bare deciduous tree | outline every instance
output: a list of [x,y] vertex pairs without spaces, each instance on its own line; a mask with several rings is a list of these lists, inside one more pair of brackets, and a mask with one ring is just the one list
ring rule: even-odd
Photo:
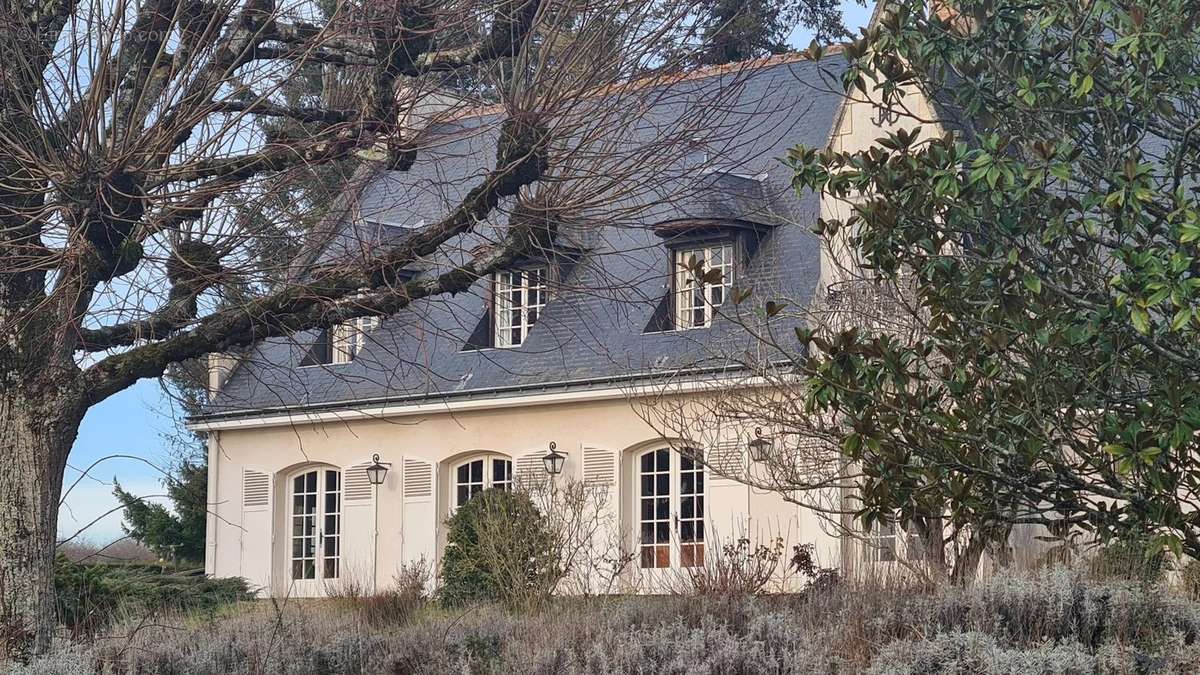
[[[173,364],[365,315],[394,315],[419,299],[461,292],[481,277],[554,239],[558,223],[611,202],[611,194],[680,177],[667,170],[700,135],[734,134],[716,119],[725,107],[717,104],[669,129],[623,133],[673,70],[662,58],[664,39],[677,40],[687,2],[636,3],[625,0],[429,0],[339,1],[320,8],[305,0],[54,0],[9,5],[2,16],[3,100],[0,110],[0,492],[0,614],[8,655],[45,649],[53,626],[52,561],[64,466],[85,410],[143,378],[159,376]],[[365,244],[366,261],[319,265],[317,253],[335,227],[352,214],[357,191],[380,171],[405,171],[424,154],[437,154],[439,140],[422,132],[433,122],[484,114],[497,130],[487,174],[437,221],[421,225],[395,245]],[[299,226],[285,198],[288,173],[348,163],[360,164],[332,204],[300,204],[326,213]],[[401,271],[488,221],[499,235],[434,274],[411,277]],[[289,80],[315,74],[328,86],[320,97],[286,95]]]

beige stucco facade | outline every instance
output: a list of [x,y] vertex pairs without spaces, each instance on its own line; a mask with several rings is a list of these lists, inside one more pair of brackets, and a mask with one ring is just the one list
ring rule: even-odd
[[[877,139],[902,130],[910,133],[920,131],[919,141],[927,141],[945,134],[943,128],[935,121],[938,116],[929,100],[919,92],[910,88],[902,94],[892,112],[886,112],[858,91],[844,101],[830,138],[830,150],[841,153],[859,153],[877,145]],[[841,230],[838,237],[822,251],[822,284],[828,285],[862,277],[861,262],[847,244],[853,232]],[[821,218],[828,220],[847,221],[853,213],[853,205],[861,199],[836,199],[825,193],[821,202]],[[874,91],[872,84],[867,84],[867,91]]]
[[[602,489],[613,532],[596,537],[593,546],[637,548],[638,457],[646,451],[695,445],[687,439],[665,439],[638,413],[644,403],[631,390],[613,389],[404,406],[306,417],[280,417],[200,425],[209,432],[211,505],[205,570],[212,575],[245,577],[266,596],[320,596],[346,584],[384,589],[401,566],[422,559],[437,564],[445,544],[445,523],[453,504],[455,468],[464,461],[480,457],[510,458],[519,479],[524,471],[544,476],[541,459],[552,440],[567,457],[559,485],[577,481]],[[839,546],[816,515],[780,498],[708,471],[704,487],[706,532],[705,546],[711,557],[719,546],[742,537],[764,544],[782,536],[785,552],[796,544],[813,544],[820,560],[836,564]],[[289,518],[293,476],[316,467],[342,472],[340,571],[337,578],[318,584],[292,582]],[[642,571],[635,555],[614,590],[665,590],[687,575],[675,551],[669,570]],[[377,491],[366,482],[365,466],[376,452],[391,468]],[[731,440],[721,448],[722,462],[739,461],[754,470],[740,441]],[[791,584],[785,578],[786,556],[778,569],[782,588]]]

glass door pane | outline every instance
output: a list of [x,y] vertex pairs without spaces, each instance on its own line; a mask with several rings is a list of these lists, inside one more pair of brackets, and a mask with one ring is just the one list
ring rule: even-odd
[[291,525],[292,546],[291,551],[291,570],[292,580],[310,580],[316,578],[316,561],[318,502],[317,471],[297,475],[292,482]]
[[640,566],[645,569],[670,567],[671,477],[671,458],[669,449],[661,449],[644,453],[639,459],[639,476]]
[[485,467],[483,458],[462,464],[457,468],[455,476],[455,484],[456,506],[462,506],[476,494],[484,489],[485,485],[484,469]]
[[335,579],[339,577],[340,571],[341,492],[340,479],[340,472],[332,470],[325,470],[325,488],[322,521],[323,525],[322,534],[323,556],[322,579]]
[[705,509],[705,477],[703,465],[684,455],[680,459],[680,496],[679,519],[680,563],[681,567],[692,567],[703,566],[705,549],[705,529],[704,525]]
[[[290,513],[291,526],[290,567],[291,578],[296,581],[317,582],[324,579],[335,579],[340,576],[341,530],[341,481],[340,472],[335,470],[311,470],[298,475],[291,480]],[[314,588],[306,587],[310,593]]]

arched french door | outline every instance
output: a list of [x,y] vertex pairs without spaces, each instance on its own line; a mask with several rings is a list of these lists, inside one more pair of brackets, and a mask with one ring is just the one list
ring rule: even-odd
[[326,467],[305,468],[291,475],[289,482],[289,563],[288,568],[293,595],[304,597],[324,595],[330,582],[338,580],[341,575],[342,501],[341,471]]
[[636,485],[634,491],[638,549],[637,563],[642,573],[653,581],[667,571],[704,565],[706,538],[705,474],[703,465],[684,453],[678,453],[666,448],[657,448],[638,454],[635,458]]
[[477,493],[489,488],[496,487],[504,489],[512,489],[512,461],[509,457],[498,455],[485,455],[473,457],[454,466],[451,473],[453,502],[451,507],[456,509],[466,503]]

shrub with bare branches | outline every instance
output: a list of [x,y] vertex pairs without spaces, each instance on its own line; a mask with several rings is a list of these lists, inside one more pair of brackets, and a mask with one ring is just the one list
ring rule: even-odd
[[397,626],[412,620],[431,600],[428,590],[433,574],[432,566],[425,557],[413,562],[402,565],[393,576],[391,585],[365,596],[359,600],[358,607],[365,622],[371,626]]
[[[626,222],[632,210],[651,207],[664,186],[703,169],[683,162],[699,140],[717,146],[755,123],[750,114],[729,114],[728,98],[738,87],[737,67],[729,69],[720,88],[673,124],[639,132],[638,118],[677,76],[671,55],[692,44],[689,2],[506,0],[332,2],[320,12],[307,0],[52,0],[7,8],[0,27],[0,336],[0,513],[0,617],[5,653],[24,654],[47,647],[53,623],[52,576],[53,545],[66,458],[86,410],[143,378],[159,376],[174,365],[366,316],[391,316],[464,289],[522,256],[550,245],[563,221],[588,230],[587,212],[607,223]],[[385,171],[398,176],[446,151],[446,136],[427,133],[434,125],[477,120],[476,153],[489,159],[473,187],[446,199],[444,214],[389,244],[362,234],[354,261],[323,259],[320,254],[345,224],[364,224],[371,214],[361,212],[363,188]],[[290,184],[329,168],[337,198],[293,199]],[[452,263],[413,278],[406,271],[439,255]],[[302,77],[321,82],[319,95],[298,95],[290,84]],[[629,208],[596,213],[616,192],[632,197]],[[456,251],[464,236],[482,232],[482,245]]]
[[783,538],[777,537],[768,543],[752,543],[749,538],[741,537],[734,542],[726,543],[709,551],[705,557],[703,565],[687,568],[686,591],[700,595],[754,595],[762,592],[775,575],[783,556],[784,548]]

